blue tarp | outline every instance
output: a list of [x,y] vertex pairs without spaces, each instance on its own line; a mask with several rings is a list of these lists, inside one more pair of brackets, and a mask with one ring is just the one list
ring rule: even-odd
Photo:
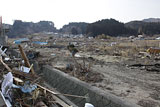
[[16,44],[20,44],[20,43],[29,41],[29,39],[27,38],[20,38],[22,39],[15,40],[14,43]]
[[[21,44],[23,42],[28,42],[30,40],[27,38],[20,38],[22,39],[15,40],[14,43],[17,44]],[[37,41],[33,41],[32,43],[41,45],[45,45],[49,43],[47,42],[43,42]]]
[[45,45],[49,43],[47,42],[46,42],[35,41],[33,42],[34,44]]

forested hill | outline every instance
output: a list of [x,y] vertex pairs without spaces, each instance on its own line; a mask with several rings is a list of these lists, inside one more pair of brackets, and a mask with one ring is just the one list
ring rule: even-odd
[[105,20],[101,20],[94,23],[89,24],[87,28],[86,33],[91,36],[95,36],[103,34],[111,36],[123,36],[136,34],[136,31],[133,29],[126,27],[125,24],[118,21],[114,19],[103,19]]
[[10,32],[8,34],[9,37],[19,37],[25,35],[36,33],[43,32],[56,32],[56,28],[54,27],[54,23],[50,21],[41,21],[37,23],[29,22],[24,22],[20,20],[15,20],[14,24],[13,25],[10,29]]
[[151,36],[156,34],[160,34],[160,22],[150,22],[146,21],[148,22],[142,21],[133,21],[128,23],[127,23],[124,25],[128,28],[136,30],[137,33],[139,34],[143,34],[150,35]]
[[111,36],[129,36],[134,35],[136,36],[140,34],[145,34],[149,36],[155,35],[156,34],[160,34],[160,24],[159,19],[149,18],[151,19],[147,19],[140,21],[133,21],[126,23],[125,24],[114,19],[106,19],[102,20],[92,23],[87,26],[86,34],[90,36],[94,36],[95,38],[95,36],[103,34]]
[[77,35],[75,34],[86,34],[86,28],[87,30],[88,23],[82,22],[74,22],[70,23],[66,25],[63,26],[60,30],[61,33],[73,34]]
[[49,21],[41,21],[37,23],[29,22],[24,22],[20,20],[15,20],[14,24],[11,26],[10,27],[10,31],[8,34],[9,37],[21,37],[21,36],[35,33],[46,32],[57,32],[67,34],[71,34],[75,35],[80,34],[84,34],[84,35],[96,37],[97,35],[106,34],[104,35],[115,36],[129,36],[134,35],[145,34],[151,36],[155,34],[160,34],[160,19],[148,18],[150,19],[146,19],[139,21],[132,21],[127,23],[123,23],[118,21],[114,19],[105,19],[97,21],[92,23],[78,22],[73,22],[63,26],[60,30],[57,30],[55,27],[53,22]]

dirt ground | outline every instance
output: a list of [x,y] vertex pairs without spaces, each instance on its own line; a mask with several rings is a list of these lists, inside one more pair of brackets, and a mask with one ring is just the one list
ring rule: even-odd
[[[130,39],[124,38],[119,39],[115,38],[109,39],[111,40],[96,39],[78,38],[80,39],[64,38],[54,38],[51,40],[49,40],[50,45],[44,46],[27,46],[24,50],[33,50],[37,52],[40,52],[40,56],[36,60],[43,64],[48,64],[74,76],[80,79],[85,81],[85,79],[90,78],[87,82],[94,86],[98,87],[117,96],[121,98],[137,104],[143,107],[160,107],[160,78],[159,65],[156,69],[148,70],[148,66],[144,65],[152,65],[160,63],[159,56],[155,56],[151,55],[151,57],[139,54],[141,52],[145,52],[150,47],[159,47],[159,41],[155,40],[139,40],[131,41]],[[75,67],[75,61],[90,70],[86,72],[91,72],[93,74],[87,73],[80,75],[74,75],[73,71],[76,70],[70,70],[70,71],[66,69],[69,65]],[[67,49],[67,45],[70,43],[73,43],[79,51],[74,59],[71,57],[70,53]],[[138,63],[140,65],[134,65]],[[97,79],[96,75],[99,76]],[[41,37],[42,41],[44,40]],[[46,41],[45,37],[44,41]],[[21,45],[25,45],[25,43]],[[96,78],[96,80],[93,79]]]

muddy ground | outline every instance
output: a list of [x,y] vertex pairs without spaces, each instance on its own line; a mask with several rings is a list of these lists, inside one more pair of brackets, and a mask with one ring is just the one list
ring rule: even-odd
[[[151,56],[140,55],[139,52],[146,52],[146,49],[152,46],[159,46],[159,41],[153,41],[139,40],[131,41],[128,39],[118,39],[114,38],[111,40],[90,39],[84,38],[75,39],[69,38],[58,38],[49,40],[50,45],[44,46],[38,46],[28,45],[25,49],[26,51],[30,50],[40,52],[39,58],[34,59],[40,62],[38,63],[44,64],[48,64],[54,67],[63,71],[64,72],[74,76],[84,81],[88,82],[92,85],[100,88],[117,96],[121,98],[137,104],[143,107],[160,107],[160,78],[159,65],[160,61],[158,56]],[[70,52],[66,49],[69,42],[74,44],[79,51],[74,59],[71,57]],[[77,63],[88,70],[82,73],[77,73],[78,71],[80,72],[80,68],[74,69],[77,67]],[[28,43],[24,43],[23,46],[24,46]],[[68,67],[71,68],[72,66],[72,69],[67,69]],[[149,64],[151,66],[145,66]],[[41,38],[42,42],[44,40]],[[47,39],[45,37],[44,41]],[[155,67],[155,63],[157,66]],[[16,45],[13,46],[16,47]]]

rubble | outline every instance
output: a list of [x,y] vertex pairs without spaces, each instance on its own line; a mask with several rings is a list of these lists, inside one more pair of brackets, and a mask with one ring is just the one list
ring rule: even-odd
[[[86,98],[85,96],[81,96],[65,94],[58,93],[53,91],[49,89],[44,87],[42,82],[39,82],[42,80],[34,71],[33,67],[34,65],[30,63],[24,51],[21,46],[22,45],[18,45],[21,55],[23,59],[19,60],[18,59],[20,65],[22,65],[20,68],[15,64],[13,63],[11,63],[14,67],[13,69],[9,67],[6,63],[9,63],[8,60],[2,61],[6,58],[0,58],[0,62],[1,62],[0,66],[3,65],[0,70],[1,70],[0,75],[2,77],[0,81],[1,90],[0,93],[0,106],[4,106],[9,107],[13,106],[20,107],[32,107],[30,106],[39,107],[43,107],[41,106],[48,107],[72,107],[72,105],[70,105],[64,102],[62,99],[58,98],[57,94],[58,95],[61,95],[73,97]],[[22,62],[22,60],[24,60],[24,65]],[[12,62],[15,60],[13,59],[11,59]]]
[[[158,102],[156,105],[160,105],[159,101],[149,96],[155,91],[159,94],[159,67],[160,59],[158,51],[160,52],[158,48],[159,42],[158,40],[145,40],[135,39],[131,41],[132,38],[125,37],[115,38],[114,37],[109,40],[92,38],[93,39],[83,38],[56,38],[56,44],[55,41],[55,37],[49,38],[49,36],[44,36],[40,36],[42,37],[34,36],[38,38],[37,40],[32,39],[32,41],[48,41],[48,44],[44,46],[37,44],[28,43],[24,51],[26,53],[26,57],[30,60],[35,60],[39,62],[39,66],[45,65],[49,65],[79,79],[92,85],[98,87],[103,90],[111,93],[115,95],[120,98],[128,100],[134,103],[139,104],[138,102],[142,100],[142,99],[151,100]],[[23,64],[18,65],[17,63],[13,65],[6,60],[3,60],[7,65],[11,67],[12,73],[24,81],[23,77],[24,78],[35,83],[40,82],[41,78],[37,80],[31,72],[29,73],[19,72],[23,70],[18,69],[22,66],[29,68],[31,67],[32,63],[30,63],[30,67]],[[73,48],[71,45],[67,50],[68,43],[76,43]],[[21,47],[25,47],[26,43],[21,43]],[[33,52],[39,52],[39,55],[35,56],[37,55]],[[46,102],[42,101],[45,105],[49,105]],[[74,49],[76,49],[79,51],[74,53]],[[22,59],[17,59],[17,58],[13,60],[17,60],[19,62],[18,60],[22,61]],[[154,48],[150,49],[150,47],[158,47]],[[55,103],[55,100],[51,101]],[[38,94],[39,92],[35,89]],[[37,104],[41,104],[40,100],[39,103]],[[12,63],[13,59],[11,58]],[[13,67],[16,66],[16,69]],[[35,67],[35,65],[32,66]]]
[[127,65],[127,67],[129,67],[133,69],[133,68],[137,68],[138,67],[144,70],[154,72],[160,72],[159,67],[160,69],[160,64],[158,63],[156,64],[149,64],[151,65],[147,64],[149,65],[139,64]]

